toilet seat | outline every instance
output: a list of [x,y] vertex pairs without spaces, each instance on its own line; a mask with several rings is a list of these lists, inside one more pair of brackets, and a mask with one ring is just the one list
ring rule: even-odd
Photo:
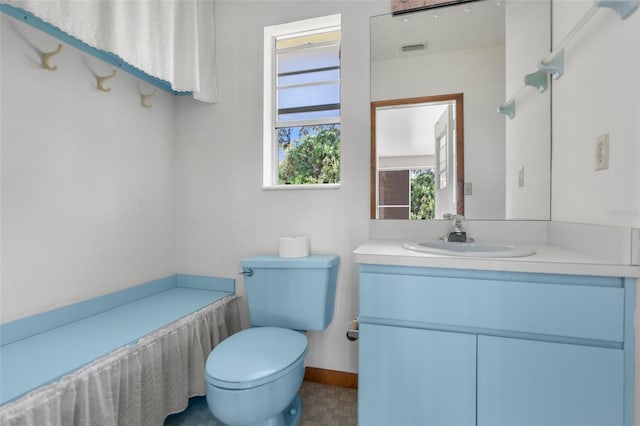
[[216,346],[209,356],[206,363],[206,379],[210,385],[225,389],[249,389],[272,381],[289,373],[303,362],[308,346],[307,338],[304,334],[288,329],[273,327],[257,327],[244,330],[229,337]]

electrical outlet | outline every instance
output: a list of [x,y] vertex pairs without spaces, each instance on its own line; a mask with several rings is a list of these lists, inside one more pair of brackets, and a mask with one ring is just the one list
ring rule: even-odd
[[524,187],[525,183],[524,168],[524,166],[521,166],[518,170],[518,186],[520,187]]
[[596,138],[596,165],[595,169],[596,171],[608,169],[609,167],[609,134],[605,134]]
[[464,185],[464,195],[467,196],[471,196],[472,194],[472,183],[470,182],[465,182]]

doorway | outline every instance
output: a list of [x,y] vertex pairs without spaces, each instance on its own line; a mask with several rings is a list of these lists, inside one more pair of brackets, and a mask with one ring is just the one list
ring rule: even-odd
[[371,102],[371,219],[406,219],[419,220],[441,218],[444,213],[464,214],[463,97],[462,93]]

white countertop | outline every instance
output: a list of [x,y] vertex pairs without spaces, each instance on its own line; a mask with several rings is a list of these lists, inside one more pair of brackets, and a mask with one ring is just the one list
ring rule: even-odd
[[637,278],[640,270],[637,265],[618,263],[590,255],[546,244],[514,244],[519,248],[534,249],[536,254],[524,257],[504,258],[492,258],[462,257],[430,254],[413,251],[402,247],[405,240],[370,240],[362,244],[354,251],[355,261],[360,264],[368,264],[448,268],[521,272],[565,274],[604,276],[615,276]]

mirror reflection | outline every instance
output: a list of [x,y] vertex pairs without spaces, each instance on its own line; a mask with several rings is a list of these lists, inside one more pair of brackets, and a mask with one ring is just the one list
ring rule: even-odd
[[[532,102],[537,110],[534,123],[524,107],[513,121],[497,113],[497,107],[516,91],[525,74],[534,70],[538,59],[548,54],[550,31],[549,0],[521,2],[512,1],[478,0],[465,3],[404,14],[371,17],[371,106],[372,112],[371,219],[441,219],[444,213],[462,214],[470,219],[549,219],[550,128],[548,92]],[[458,93],[465,101],[460,113],[450,112],[450,129],[465,128],[458,139],[455,132],[444,139],[435,139],[435,121],[425,115],[415,119],[417,112],[427,108],[415,99],[448,96]],[[526,184],[518,186],[519,170],[526,169]],[[425,185],[434,187],[428,195],[415,189]],[[535,141],[531,143],[531,127],[535,127]],[[537,152],[534,156],[528,152],[534,144]],[[464,123],[457,123],[464,115]]]
[[372,170],[372,188],[377,187],[377,192],[372,198],[372,217],[380,219],[427,219],[442,218],[445,213],[464,214],[464,199],[462,189],[464,177],[463,140],[463,94],[450,95],[372,102],[371,116],[373,131],[371,149],[376,159],[376,170]]

